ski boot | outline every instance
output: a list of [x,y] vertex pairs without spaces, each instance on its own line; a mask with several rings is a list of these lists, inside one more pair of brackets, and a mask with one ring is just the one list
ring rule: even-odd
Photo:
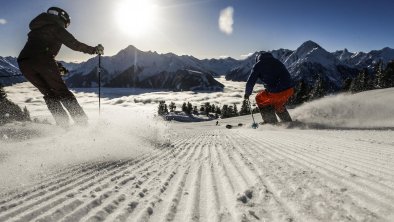
[[67,113],[60,102],[55,96],[47,95],[48,96],[44,96],[44,101],[45,101],[48,108],[55,120],[56,124],[57,125],[61,127],[66,129],[69,128],[69,117]]
[[280,112],[276,112],[276,114],[279,118],[281,121],[282,122],[292,122],[292,119],[290,115],[289,114],[289,113],[285,107],[284,110],[285,111]]
[[85,127],[88,125],[88,118],[86,114],[82,108],[79,104],[74,96],[66,98],[62,98],[62,100],[61,101],[63,105],[67,110],[74,121],[76,125],[80,126]]
[[275,110],[273,106],[265,106],[263,107],[259,107],[262,118],[264,122],[264,124],[274,124],[278,123],[278,120],[275,114]]

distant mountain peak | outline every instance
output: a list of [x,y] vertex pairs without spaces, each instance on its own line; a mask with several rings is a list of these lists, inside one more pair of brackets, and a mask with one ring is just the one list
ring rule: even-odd
[[386,47],[381,50],[383,52],[393,52],[394,50],[394,49],[389,47]]
[[344,50],[339,50],[333,53],[333,55],[339,59],[341,61],[342,61],[349,59],[352,55],[353,57],[353,53],[349,52],[347,48],[342,49]]
[[299,47],[300,50],[300,48],[304,49],[311,50],[315,48],[323,49],[322,48],[319,44],[318,44],[315,42],[311,40],[309,40],[305,42]]
[[330,53],[316,43],[310,40],[305,42],[292,53],[284,62],[286,66],[290,67],[295,66],[301,63],[306,63],[306,62],[323,64],[325,66],[335,66],[338,62],[336,58]]
[[129,51],[127,50],[138,50],[134,45],[130,45],[128,46],[123,50]]
[[136,53],[134,52],[139,51],[135,46],[131,45],[130,45],[125,48],[119,51],[116,55],[120,55],[124,54],[129,55],[127,54]]

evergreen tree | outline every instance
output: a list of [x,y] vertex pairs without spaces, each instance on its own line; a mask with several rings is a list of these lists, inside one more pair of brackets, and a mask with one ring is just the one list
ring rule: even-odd
[[246,115],[250,114],[250,109],[248,100],[243,100],[239,114],[242,115]]
[[190,115],[192,113],[193,109],[193,108],[192,104],[188,102],[187,105],[187,112],[186,113]]
[[222,113],[222,112],[219,106],[217,106],[215,112],[216,114],[221,115]]
[[2,87],[0,87],[0,125],[14,121],[31,121],[29,112],[28,111],[26,107],[22,110],[18,105],[7,99],[7,95]]
[[385,88],[393,87],[394,85],[394,60],[390,62],[389,62],[383,72],[382,79],[382,87]]
[[167,104],[164,104],[164,114],[168,114],[169,113],[168,109]]
[[350,85],[350,91],[354,93],[363,91],[373,89],[373,81],[369,74],[368,70],[367,69],[363,69],[355,79],[354,78],[352,82]]
[[229,116],[228,109],[228,105],[223,105],[221,112],[221,117],[222,119],[230,117]]
[[375,64],[374,63],[373,70],[375,75],[374,88],[385,88],[384,79],[383,65],[383,63],[380,59],[380,61]]
[[310,93],[309,98],[311,100],[321,98],[326,94],[324,84],[324,80],[322,76],[320,74],[318,79],[317,79],[315,84]]
[[198,115],[198,108],[199,107],[195,106],[193,108],[193,114]]
[[185,101],[182,105],[182,111],[186,113],[188,113],[187,106],[186,102]]
[[348,78],[344,80],[342,86],[342,91],[344,92],[348,92],[350,89],[350,85],[351,87],[352,79],[350,78]]
[[2,85],[0,83],[0,100],[4,100],[8,97],[7,96],[4,90]]
[[169,106],[170,112],[174,112],[176,110],[176,106],[174,102],[171,102]]
[[364,87],[365,79],[365,75],[364,71],[360,71],[356,78],[354,78],[352,82],[350,87],[350,91],[354,93],[363,91]]
[[216,107],[213,103],[211,106],[210,112],[213,113],[215,113],[216,109]]
[[165,106],[165,101],[159,101],[158,114],[159,115],[163,115],[167,112],[165,112],[166,104]]
[[238,109],[236,104],[234,102],[233,106],[234,104],[234,111],[233,109],[234,115],[234,116],[238,116]]
[[228,115],[228,117],[234,117],[235,115],[234,111],[234,107],[232,106],[228,106],[228,111],[227,109]]
[[23,114],[25,122],[26,121],[31,121],[30,113],[29,112],[26,106],[25,106],[23,110]]
[[211,111],[211,106],[209,102],[206,102],[204,105],[205,114],[208,116],[210,111]]
[[374,84],[374,76],[372,75],[371,74],[368,70],[369,69],[365,69],[365,83],[364,90],[371,90],[375,89]]
[[289,102],[289,104],[297,105],[305,102],[308,101],[311,89],[310,88],[307,83],[303,80],[302,80],[297,83],[297,84],[294,91],[295,91],[294,95],[292,97]]

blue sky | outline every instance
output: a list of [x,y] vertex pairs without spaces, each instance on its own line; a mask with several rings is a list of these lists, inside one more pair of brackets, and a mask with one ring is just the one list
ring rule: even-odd
[[[143,0],[149,1],[155,6],[152,20],[143,17],[150,12],[140,15],[139,23],[151,27],[148,31],[140,34],[129,30],[134,30],[132,21],[126,25],[128,30],[119,24],[119,7],[125,7],[125,2],[134,0],[42,0],[38,1],[24,0],[1,0],[0,17],[0,56],[17,56],[27,39],[28,27],[30,20],[51,6],[58,6],[65,9],[72,17],[71,25],[68,30],[79,40],[90,45],[103,44],[106,50],[106,55],[112,55],[129,45],[133,45],[142,50],[146,51],[150,50],[162,53],[172,52],[180,55],[185,54],[201,58],[217,58],[223,56],[230,56],[238,59],[243,55],[260,50],[269,50],[281,48],[295,49],[305,41],[313,40],[329,51],[347,48],[351,51],[368,51],[385,47],[394,47],[394,30],[392,26],[394,19],[394,2],[387,0],[364,1],[352,0],[332,0],[328,1],[318,0]],[[63,47],[58,59],[69,61],[80,61],[92,57]],[[229,7],[233,9],[233,14],[227,12],[227,34],[219,28],[219,18],[222,12],[228,11]],[[122,20],[132,19],[125,15]]]

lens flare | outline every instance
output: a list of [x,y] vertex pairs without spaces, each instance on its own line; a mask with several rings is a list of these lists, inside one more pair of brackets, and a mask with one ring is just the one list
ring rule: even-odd
[[130,35],[135,36],[142,36],[149,33],[152,29],[157,21],[156,22],[157,14],[157,5],[154,4],[153,1],[147,0],[125,0],[120,3],[117,8],[116,13],[116,19],[120,29],[124,32]]

